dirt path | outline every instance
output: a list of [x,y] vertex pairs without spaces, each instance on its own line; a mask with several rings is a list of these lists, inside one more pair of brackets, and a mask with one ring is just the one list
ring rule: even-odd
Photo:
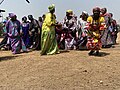
[[[49,56],[40,56],[40,52],[39,51],[35,51],[28,53],[23,53],[19,55],[12,55],[10,51],[0,51],[0,90],[120,90],[120,44],[119,45],[115,45],[115,48],[106,49],[102,49],[101,52],[103,56],[99,57],[93,56],[88,56],[88,51],[76,51],[64,52],[60,54]],[[120,43],[120,37],[119,36],[117,42]]]

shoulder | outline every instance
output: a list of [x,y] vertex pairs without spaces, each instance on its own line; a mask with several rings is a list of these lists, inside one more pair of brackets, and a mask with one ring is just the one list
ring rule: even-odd
[[20,23],[20,21],[18,20],[15,21]]
[[47,17],[51,16],[51,13],[46,13],[45,17],[46,16]]
[[100,17],[99,21],[100,19],[100,22],[104,22],[104,20],[105,22],[104,17]]
[[37,23],[38,23],[38,20],[34,19],[34,22]]
[[20,24],[22,23],[18,20],[16,20],[15,23]]
[[10,20],[9,19],[6,23],[6,25],[12,24],[12,21]]
[[87,19],[88,22],[93,20],[92,16],[89,16]]

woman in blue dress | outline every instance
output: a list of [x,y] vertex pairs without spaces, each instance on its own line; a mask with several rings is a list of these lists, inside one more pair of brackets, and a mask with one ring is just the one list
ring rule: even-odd
[[23,33],[22,38],[24,42],[26,47],[29,48],[30,44],[29,33],[29,23],[27,21],[27,17],[25,15],[22,19],[22,31]]

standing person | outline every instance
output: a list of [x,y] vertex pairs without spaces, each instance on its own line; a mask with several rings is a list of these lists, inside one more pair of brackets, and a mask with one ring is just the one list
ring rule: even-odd
[[104,17],[106,26],[107,27],[102,33],[102,37],[101,40],[103,49],[104,48],[108,48],[112,46],[113,44],[112,35],[112,31],[113,31],[111,27],[112,18],[111,17],[109,13],[107,13],[107,9],[106,8],[102,8],[101,11],[101,16]]
[[38,17],[38,22],[40,30],[41,32],[43,22],[42,17]]
[[65,34],[65,48],[66,50],[73,49],[74,49],[74,45],[75,47],[74,43],[76,39],[76,33],[77,25],[77,21],[75,20],[77,20],[75,16],[74,14],[73,16],[73,11],[71,10],[67,10],[66,13],[66,15],[63,21],[63,29],[66,33]]
[[31,21],[29,22],[30,26],[29,30],[30,32],[30,36],[31,48],[35,50],[40,50],[40,30],[38,22],[36,19],[34,19],[32,15],[28,15],[28,19]]
[[41,55],[50,55],[59,53],[59,51],[56,38],[55,31],[55,26],[56,22],[54,13],[55,13],[55,7],[53,3],[52,5],[48,7],[49,11],[45,16],[45,19],[43,23],[42,29],[41,44]]
[[113,38],[113,43],[116,44],[117,44],[116,40],[117,40],[118,29],[116,20],[114,18],[112,22],[113,28],[113,34],[112,32]]
[[[40,43],[41,41],[41,37],[42,29],[43,19],[44,18],[40,17],[39,16],[38,21],[40,31],[40,35],[39,37]],[[41,43],[40,44],[40,50],[41,48]]]
[[88,15],[89,14],[85,11],[83,11],[81,16],[79,20],[78,21],[78,28],[77,32],[78,38],[77,42],[76,46],[77,44],[77,49],[84,50],[82,49],[87,49],[86,45],[87,41],[87,31],[86,27]]
[[22,37],[26,47],[29,48],[30,44],[29,33],[29,24],[27,20],[27,17],[25,15],[22,19],[22,30],[23,34]]
[[[3,32],[3,36],[4,36],[2,41],[0,43],[0,50],[3,46],[4,48],[7,44],[8,37],[7,32],[5,28],[5,26],[7,22],[7,20],[5,20],[2,22],[3,24],[2,28]],[[7,49],[7,48],[6,47],[6,49]]]
[[42,17],[42,21],[46,20],[45,19],[45,14],[43,14]]
[[111,21],[111,27],[112,31],[111,32],[112,39],[114,46],[116,44],[117,34],[118,32],[117,23],[115,19],[113,19],[113,14],[111,13],[109,13],[111,18],[112,18]]
[[22,51],[26,52],[27,50],[25,45],[21,37],[22,30],[22,26],[20,22],[20,21],[17,20],[17,16],[13,13],[9,13],[10,20],[7,22],[5,27],[6,29],[7,32],[8,30],[8,35],[10,39],[11,49],[12,47],[12,53],[15,54],[19,54],[22,48]]
[[88,17],[87,21],[88,23],[88,35],[87,48],[91,50],[89,53],[89,55],[94,55],[94,54],[95,50],[97,52],[95,54],[98,55],[99,55],[99,50],[100,50],[102,46],[101,41],[101,37],[100,39],[101,35],[100,31],[103,30],[104,30],[105,27],[104,18],[100,16],[100,8],[99,7],[95,7],[94,9],[93,7],[93,15]]

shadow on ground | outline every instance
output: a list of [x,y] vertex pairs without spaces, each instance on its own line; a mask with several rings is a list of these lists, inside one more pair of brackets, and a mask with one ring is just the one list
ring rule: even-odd
[[3,56],[5,57],[0,57],[0,62],[3,61],[12,60],[10,59],[14,59],[19,56]]
[[102,52],[101,51],[98,55],[94,55],[94,56],[99,57],[103,57],[109,55],[110,55],[110,53]]
[[60,53],[67,53],[71,51],[68,50],[60,50]]

